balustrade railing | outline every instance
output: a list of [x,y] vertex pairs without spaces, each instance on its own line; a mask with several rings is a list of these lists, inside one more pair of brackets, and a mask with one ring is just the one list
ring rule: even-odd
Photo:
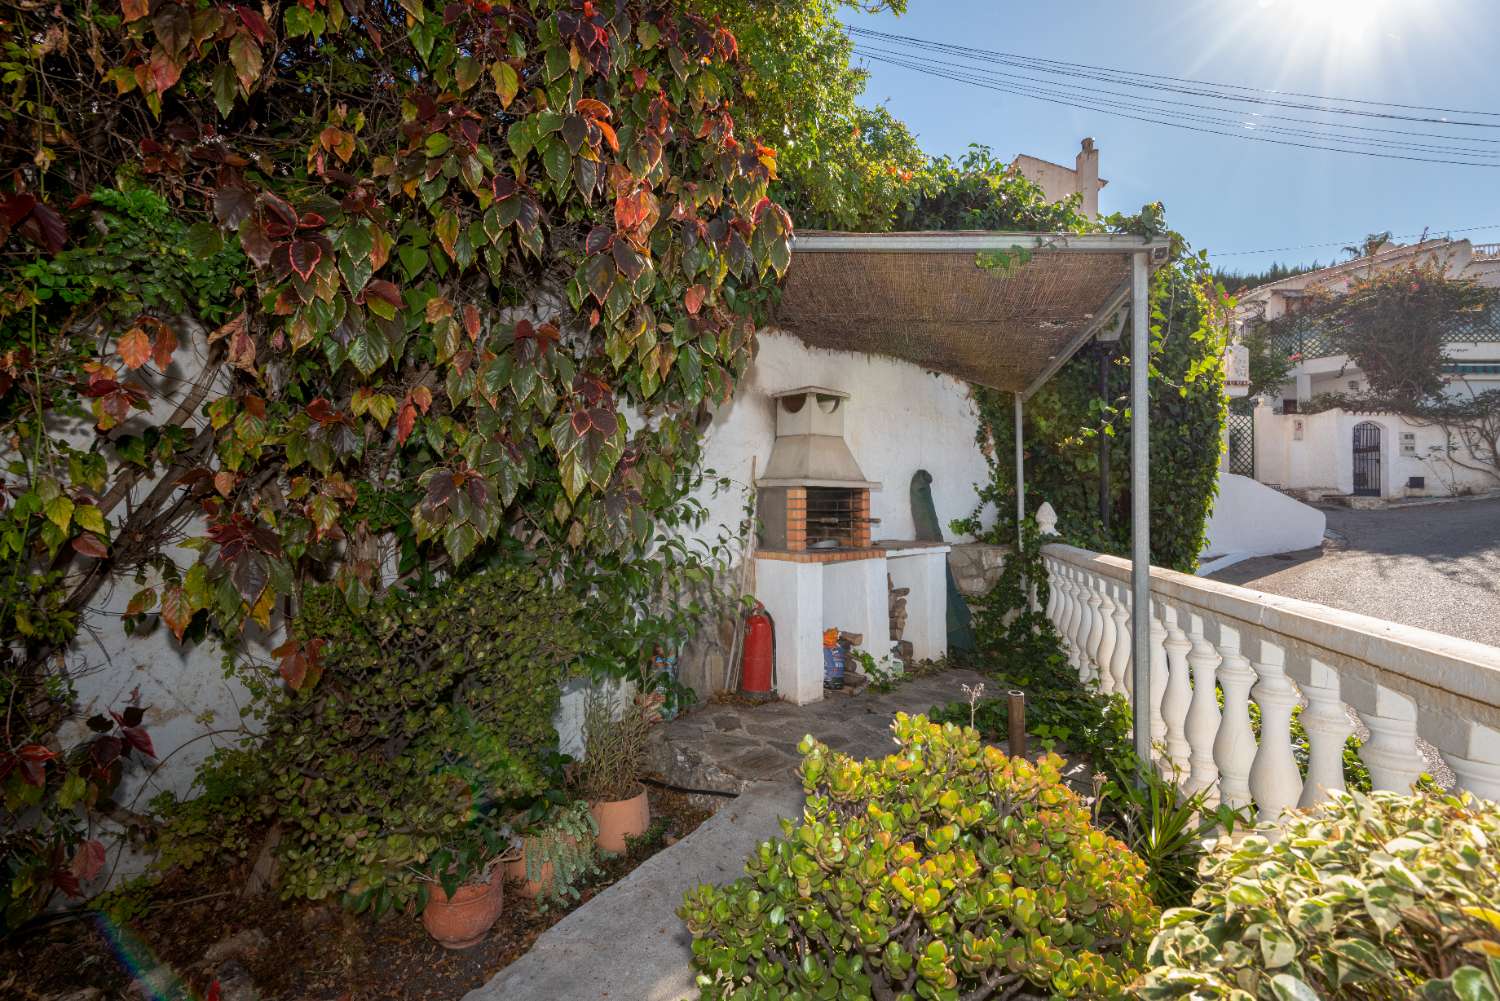
[[[1357,718],[1369,735],[1358,751],[1376,789],[1407,790],[1427,767],[1418,738],[1435,747],[1460,787],[1486,799],[1500,799],[1500,649],[1349,612],[1152,567],[1149,691],[1152,742],[1162,773],[1177,775],[1187,790],[1213,789],[1222,803],[1253,807],[1259,819],[1273,822],[1286,808],[1311,806],[1345,783],[1344,748]],[[1051,543],[1042,548],[1052,590],[1046,607],[1081,681],[1132,698],[1130,561]],[[1300,708],[1306,767],[1304,777],[1292,736],[1293,718]],[[1252,725],[1251,704],[1259,709],[1259,734]]]

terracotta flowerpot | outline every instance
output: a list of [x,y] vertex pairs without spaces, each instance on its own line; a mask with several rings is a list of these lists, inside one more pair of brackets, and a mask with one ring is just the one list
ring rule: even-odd
[[595,803],[589,806],[598,828],[596,843],[603,850],[622,854],[626,849],[625,836],[638,837],[645,833],[650,823],[650,813],[646,790],[642,786],[638,794],[628,799]]
[[480,943],[503,909],[503,881],[498,872],[492,872],[487,883],[468,883],[458,887],[450,899],[439,882],[429,888],[429,899],[422,916],[424,926],[438,943],[448,949],[464,949]]
[[[533,899],[551,890],[555,872],[554,864],[548,861],[542,865],[535,880],[527,880],[527,863],[523,847],[520,857],[505,861],[502,870],[503,878],[508,882],[517,882],[521,884],[517,891],[520,895],[529,899]],[[564,840],[576,844],[576,839],[569,835],[563,835]]]

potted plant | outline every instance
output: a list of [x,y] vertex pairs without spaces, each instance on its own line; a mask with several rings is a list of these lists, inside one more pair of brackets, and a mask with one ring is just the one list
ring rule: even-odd
[[578,883],[597,870],[595,848],[597,825],[587,803],[575,801],[563,805],[551,804],[539,808],[513,825],[518,831],[512,835],[511,848],[503,860],[503,874],[507,882],[520,883],[518,891],[522,896],[536,899],[543,910],[548,904],[578,898]]
[[422,911],[422,923],[437,942],[448,949],[466,949],[481,941],[503,909],[504,878],[497,864],[506,845],[506,837],[490,817],[481,816],[464,829],[461,834],[433,854],[426,878],[426,901]]
[[583,732],[584,758],[577,768],[577,779],[597,825],[596,843],[604,851],[622,853],[627,849],[626,837],[640,837],[650,826],[650,814],[646,791],[639,778],[643,771],[650,727],[660,718],[661,695],[636,696],[616,712],[616,699],[594,692],[586,704]]

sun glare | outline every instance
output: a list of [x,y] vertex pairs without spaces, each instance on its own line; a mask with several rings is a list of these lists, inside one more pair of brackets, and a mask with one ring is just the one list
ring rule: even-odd
[[1374,33],[1391,30],[1395,8],[1386,0],[1258,0],[1258,6],[1264,11],[1285,20],[1287,27],[1321,37],[1332,44],[1356,43]]

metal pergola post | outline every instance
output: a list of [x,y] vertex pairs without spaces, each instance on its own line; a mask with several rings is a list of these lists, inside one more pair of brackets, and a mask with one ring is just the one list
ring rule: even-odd
[[1015,461],[1017,553],[1019,554],[1024,541],[1025,499],[1023,433],[1023,397],[1018,391],[1014,396],[1014,457]]
[[1131,580],[1132,594],[1131,623],[1132,637],[1131,676],[1133,684],[1132,712],[1134,747],[1144,767],[1151,761],[1150,613],[1150,543],[1149,411],[1148,382],[1150,338],[1149,327],[1149,257],[1147,251],[1133,254],[1131,303],[1132,333],[1130,369],[1131,375]]

